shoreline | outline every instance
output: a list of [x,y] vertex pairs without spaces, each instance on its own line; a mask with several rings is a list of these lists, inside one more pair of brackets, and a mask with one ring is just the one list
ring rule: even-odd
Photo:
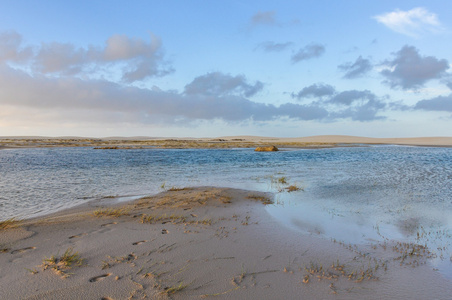
[[[293,231],[274,220],[266,211],[263,203],[269,203],[272,196],[265,193],[224,188],[197,187],[177,189],[125,203],[110,205],[99,203],[86,204],[46,216],[24,221],[19,227],[0,231],[0,245],[7,250],[0,253],[0,262],[3,267],[0,271],[0,298],[11,299],[70,299],[83,297],[89,299],[120,299],[148,297],[152,299],[198,299],[202,298],[237,299],[261,298],[316,299],[447,298],[452,292],[450,282],[429,266],[427,255],[421,253],[414,258],[408,257],[404,265],[397,258],[401,254],[394,250],[390,241],[371,245],[348,245]],[[43,258],[61,255],[70,247],[85,260],[82,265],[66,269],[50,266],[44,271]],[[407,263],[415,261],[422,263],[415,267]]]
[[145,148],[168,149],[217,149],[240,148],[255,148],[259,146],[275,146],[278,148],[288,148],[309,149],[339,147],[352,147],[358,145],[398,145],[413,146],[436,147],[452,147],[452,137],[430,137],[408,138],[373,138],[349,136],[329,135],[327,136],[317,136],[294,138],[280,138],[248,136],[237,136],[213,138],[153,138],[149,137],[127,138],[93,138],[71,137],[0,137],[0,149],[5,148],[57,147],[93,147],[99,149],[141,149]]

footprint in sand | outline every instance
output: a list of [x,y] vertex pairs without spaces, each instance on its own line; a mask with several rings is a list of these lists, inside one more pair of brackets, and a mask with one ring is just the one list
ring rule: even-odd
[[107,277],[111,275],[111,273],[107,273],[107,274],[100,275],[95,277],[90,278],[89,281],[90,282],[96,282],[102,280]]
[[104,227],[114,225],[118,223],[116,222],[112,222],[110,223],[102,224],[101,227]]
[[146,242],[148,241],[145,240],[141,241],[135,242],[131,245],[138,245]]
[[36,249],[36,247],[27,247],[25,248],[17,249],[12,251],[11,254],[22,253],[27,251],[30,250]]
[[87,235],[87,233],[81,233],[81,234],[70,236],[69,239],[77,238],[81,237],[85,235]]
[[168,232],[168,230],[164,229],[162,229],[162,234],[167,234]]

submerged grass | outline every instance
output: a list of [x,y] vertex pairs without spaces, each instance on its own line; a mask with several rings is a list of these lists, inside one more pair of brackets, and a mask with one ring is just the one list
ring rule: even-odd
[[302,188],[296,185],[291,185],[285,188],[287,191],[288,192],[292,192],[296,191],[303,190]]
[[256,195],[248,195],[247,198],[255,200],[260,201],[265,205],[272,204],[274,203],[274,201],[268,197],[264,196]]
[[278,183],[283,184],[287,184],[288,182],[287,183],[287,178],[283,176],[283,177],[278,178],[277,181]]

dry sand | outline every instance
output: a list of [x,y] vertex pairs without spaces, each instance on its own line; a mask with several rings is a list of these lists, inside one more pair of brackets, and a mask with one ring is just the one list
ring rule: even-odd
[[[233,189],[200,187],[168,191],[158,195],[137,200],[118,207],[103,207],[105,203],[95,202],[42,218],[26,221],[19,228],[0,230],[0,299],[197,299],[201,298],[224,299],[451,299],[452,283],[431,269],[427,252],[417,246],[420,254],[400,259],[401,255],[393,246],[403,247],[389,241],[370,245],[347,245],[292,231],[279,224],[268,215],[262,202],[268,203],[272,195]],[[60,268],[60,275],[53,267],[43,268],[43,258],[59,257],[70,247],[84,259],[83,264],[69,269]],[[108,212],[122,214],[118,216],[107,216]],[[94,217],[94,210],[100,215]]]

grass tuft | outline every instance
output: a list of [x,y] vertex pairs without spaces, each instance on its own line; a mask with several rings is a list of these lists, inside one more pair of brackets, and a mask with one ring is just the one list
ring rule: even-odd
[[182,281],[179,285],[177,285],[165,288],[166,289],[162,292],[167,295],[173,294],[177,292],[179,292],[186,288],[189,285],[184,285]]
[[111,217],[118,217],[126,215],[129,215],[129,211],[127,209],[123,208],[118,208],[116,209],[100,209],[96,210],[93,212],[94,216],[98,217],[102,217],[106,216]]
[[73,248],[68,248],[62,256],[57,256],[53,255],[49,258],[44,258],[43,262],[41,266],[44,270],[50,268],[60,275],[64,278],[68,277],[70,275],[66,271],[70,269],[74,266],[81,266],[85,260],[80,257],[79,252],[73,252]]

